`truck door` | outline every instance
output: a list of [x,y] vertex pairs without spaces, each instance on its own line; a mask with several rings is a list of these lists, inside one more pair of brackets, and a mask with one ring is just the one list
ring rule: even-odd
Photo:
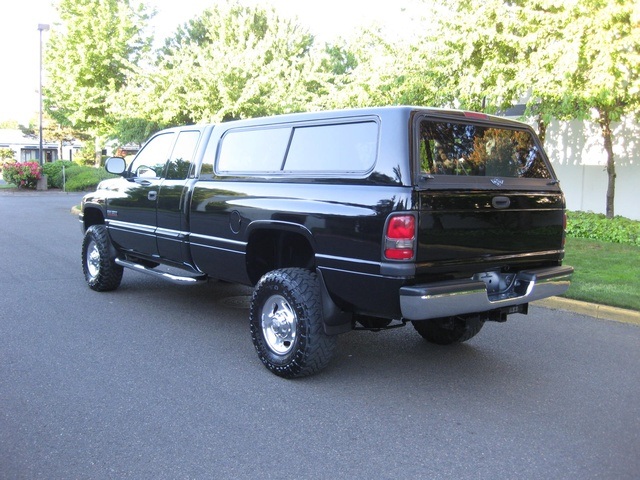
[[166,260],[178,263],[189,263],[190,255],[185,243],[188,237],[189,226],[186,213],[189,199],[189,178],[193,162],[193,158],[202,132],[196,129],[180,132],[166,167],[159,190],[157,208],[157,244],[159,256]]
[[118,189],[109,197],[107,207],[107,222],[112,240],[126,251],[152,257],[158,256],[156,237],[156,212],[158,193],[164,171],[176,137],[176,132],[167,132],[151,138],[134,159],[130,166],[127,178],[120,183]]

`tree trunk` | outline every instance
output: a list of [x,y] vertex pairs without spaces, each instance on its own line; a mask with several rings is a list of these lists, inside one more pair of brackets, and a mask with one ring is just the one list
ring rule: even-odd
[[615,162],[612,144],[612,134],[610,126],[611,121],[608,111],[599,111],[600,117],[599,122],[604,142],[604,147],[607,154],[607,167],[608,181],[606,197],[606,217],[610,219],[614,217],[615,182],[616,177]]
[[542,144],[544,145],[545,141],[546,133],[546,129],[547,127],[542,115],[538,115],[537,119],[538,129],[538,136]]
[[99,168],[101,165],[101,138],[97,136],[96,135],[94,146],[94,154],[95,152],[94,160],[94,164],[95,168]]

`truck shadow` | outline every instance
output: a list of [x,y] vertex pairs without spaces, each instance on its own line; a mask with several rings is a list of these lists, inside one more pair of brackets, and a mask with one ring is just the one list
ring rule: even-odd
[[[410,324],[405,327],[381,332],[353,331],[339,336],[335,357],[326,369],[313,377],[293,381],[306,383],[310,389],[315,385],[337,384],[349,391],[370,385],[372,376],[376,377],[376,385],[385,384],[392,388],[405,388],[409,392],[441,390],[448,393],[479,392],[505,388],[516,378],[521,382],[531,375],[536,376],[535,367],[518,359],[518,355],[503,340],[503,334],[509,332],[509,326],[487,323],[477,337],[464,344],[445,346],[432,345],[420,337]],[[156,316],[156,321],[170,322],[173,329],[196,329],[194,333],[212,342],[210,355],[237,356],[235,363],[247,362],[246,368],[262,368],[251,343],[248,325],[249,307],[252,291],[250,287],[216,281],[194,286],[171,285],[166,282],[142,276],[132,276],[132,280],[123,283],[116,295],[136,298],[136,302],[152,303],[160,314]],[[161,312],[180,311],[180,315],[164,319]],[[264,370],[267,381],[283,381]],[[230,339],[224,344],[217,344],[220,338]],[[235,344],[233,348],[227,344],[230,340]]]

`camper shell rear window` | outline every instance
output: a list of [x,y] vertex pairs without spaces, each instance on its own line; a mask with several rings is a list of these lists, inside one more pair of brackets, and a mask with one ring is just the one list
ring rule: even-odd
[[531,130],[506,127],[501,125],[494,125],[422,119],[419,124],[419,134],[418,143],[421,174],[434,175],[479,177],[488,176],[495,177],[549,179],[551,174],[544,160],[541,147]]

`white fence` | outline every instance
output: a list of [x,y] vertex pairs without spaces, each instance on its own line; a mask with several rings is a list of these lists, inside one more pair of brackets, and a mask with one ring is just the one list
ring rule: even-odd
[[[552,122],[547,129],[545,148],[552,162],[566,196],[568,209],[604,213],[606,209],[606,195],[608,178],[606,170],[606,154],[604,150],[602,137],[597,126],[589,122],[573,121],[571,122]],[[615,214],[640,221],[640,125],[627,121],[615,125],[613,132],[613,143],[616,166],[615,200],[614,207]]]

